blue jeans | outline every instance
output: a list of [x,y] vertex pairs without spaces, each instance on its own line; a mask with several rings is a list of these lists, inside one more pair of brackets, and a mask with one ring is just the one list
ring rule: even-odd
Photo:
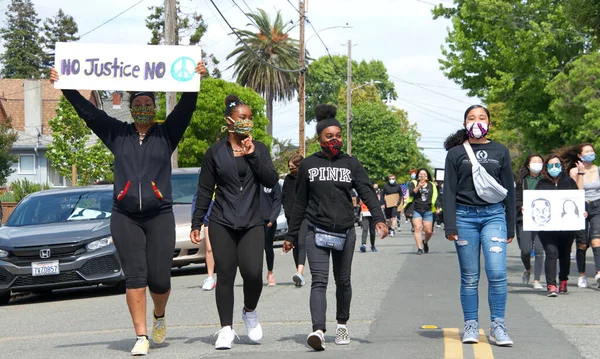
[[457,204],[456,212],[458,235],[455,245],[458,256],[461,276],[461,283],[460,296],[465,321],[470,320],[478,320],[478,284],[480,276],[480,255],[482,250],[485,258],[485,269],[488,282],[488,298],[492,322],[495,318],[505,318],[505,313],[507,294],[506,258],[507,230],[504,205],[500,203],[487,206],[468,206]]

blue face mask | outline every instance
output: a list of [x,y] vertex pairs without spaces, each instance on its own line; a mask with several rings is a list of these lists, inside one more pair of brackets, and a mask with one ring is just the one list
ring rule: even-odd
[[585,155],[581,157],[581,159],[583,162],[587,162],[590,163],[594,161],[596,157],[594,152],[589,154]]
[[562,168],[560,167],[553,167],[548,170],[549,175],[555,178],[559,176],[562,172]]

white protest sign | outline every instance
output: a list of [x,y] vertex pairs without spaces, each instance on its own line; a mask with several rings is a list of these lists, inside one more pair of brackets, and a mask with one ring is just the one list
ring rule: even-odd
[[168,92],[172,91],[189,92],[195,92],[199,90],[200,84],[200,75],[195,72],[196,65],[202,58],[201,48],[197,46],[135,45],[94,44],[84,43],[66,43],[58,42],[56,46],[55,66],[59,76],[59,81],[55,82],[56,89],[99,90],[146,91]]
[[526,231],[572,231],[585,229],[585,220],[584,216],[585,208],[585,195],[583,190],[523,190],[523,229]]

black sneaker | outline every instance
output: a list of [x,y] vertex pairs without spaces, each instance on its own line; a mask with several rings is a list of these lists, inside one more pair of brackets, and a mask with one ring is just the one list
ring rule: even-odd
[[429,247],[427,242],[424,242],[424,253],[429,253]]
[[420,255],[422,255],[424,253],[423,250],[424,249],[418,249],[418,250],[417,254]]

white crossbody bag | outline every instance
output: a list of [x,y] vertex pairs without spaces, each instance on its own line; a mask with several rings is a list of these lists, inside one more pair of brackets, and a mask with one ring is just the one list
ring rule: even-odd
[[498,183],[494,177],[489,174],[476,158],[472,148],[467,140],[463,144],[463,145],[469,157],[472,167],[472,175],[474,183],[474,186],[478,196],[485,201],[491,204],[499,203],[504,200],[507,194],[508,190]]

